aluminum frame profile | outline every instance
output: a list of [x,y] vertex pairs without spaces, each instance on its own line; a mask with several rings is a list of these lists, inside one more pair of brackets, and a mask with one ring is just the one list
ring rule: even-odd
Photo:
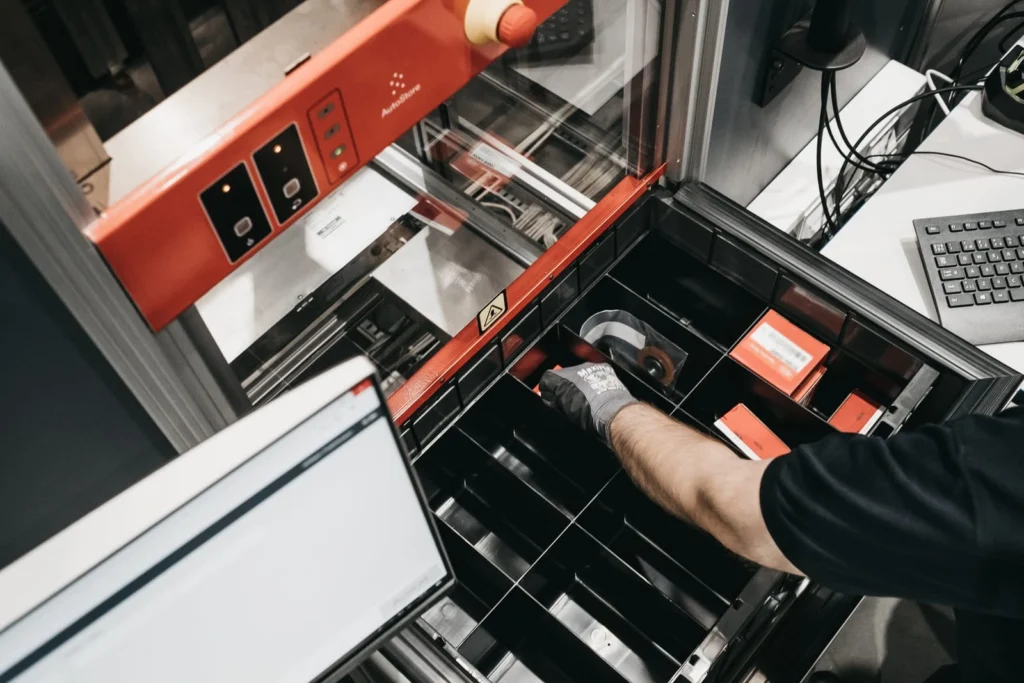
[[66,168],[6,69],[0,64],[0,198],[0,220],[151,419],[177,452],[185,452],[239,417],[233,401],[216,382],[208,350],[193,340],[197,330],[176,320],[165,332],[154,336],[82,231],[96,215]]

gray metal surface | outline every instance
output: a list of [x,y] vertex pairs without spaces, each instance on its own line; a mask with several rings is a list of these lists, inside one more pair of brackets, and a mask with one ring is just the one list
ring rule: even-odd
[[730,48],[725,42],[726,21],[730,6],[730,0],[685,0],[672,4],[673,22],[666,24],[666,34],[671,31],[670,26],[678,26],[671,47],[672,65],[663,115],[667,116],[663,123],[666,148],[667,178],[675,182],[690,180],[703,180],[707,168],[723,51]]
[[434,228],[427,228],[419,232],[396,254],[378,268],[373,277],[445,333],[454,336],[476,317],[480,310],[522,273],[525,269],[494,248],[471,230],[460,228],[449,236]]
[[20,0],[0,0],[0,61],[7,69],[56,148],[64,164],[76,180],[80,180],[109,160],[100,139],[61,72],[60,68]]
[[[807,4],[799,0],[768,2],[761,0],[732,0],[728,14],[706,172],[702,180],[742,205],[748,204],[803,148],[816,135],[820,102],[820,73],[805,70],[768,107],[762,108],[755,103],[756,94],[762,86],[772,47],[777,39],[802,16]],[[841,108],[885,65],[890,54],[902,51],[905,38],[904,21],[916,4],[910,0],[866,0],[852,3],[856,21],[864,30],[869,42],[867,53],[858,65],[837,74]]]
[[0,221],[6,227],[154,422],[179,452],[196,445],[235,417],[222,409],[227,401],[214,401],[215,386],[196,394],[181,379],[190,363],[179,353],[172,353],[172,345],[180,348],[189,341],[186,334],[163,348],[139,315],[97,252],[80,231],[96,216],[68,172],[6,70],[0,67],[0,200]]
[[317,53],[382,5],[385,0],[308,0],[168,98],[157,108],[142,117],[107,142],[106,147],[112,159],[109,202],[115,202],[171,164],[283,79],[288,68],[304,55]]

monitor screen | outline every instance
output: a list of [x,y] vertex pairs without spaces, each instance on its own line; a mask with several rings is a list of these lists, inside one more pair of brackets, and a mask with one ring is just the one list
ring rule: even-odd
[[0,681],[60,683],[307,682],[344,667],[373,641],[410,615],[417,614],[450,578],[438,541],[379,392],[369,379],[336,399],[220,479],[0,633]]

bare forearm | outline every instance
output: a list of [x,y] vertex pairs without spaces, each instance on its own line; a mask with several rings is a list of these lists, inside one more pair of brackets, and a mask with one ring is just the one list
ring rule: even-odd
[[650,406],[635,405],[621,410],[611,423],[611,438],[613,447],[631,477],[651,498],[669,512],[709,532],[732,551],[760,564],[795,573],[796,569],[786,560],[770,537],[760,512],[759,485],[766,464],[739,459],[723,444],[666,416]]

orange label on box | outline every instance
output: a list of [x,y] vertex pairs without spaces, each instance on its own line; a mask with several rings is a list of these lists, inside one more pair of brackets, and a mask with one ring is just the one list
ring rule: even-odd
[[732,443],[749,458],[759,460],[775,458],[789,453],[791,449],[780,439],[743,404],[739,404],[715,423],[715,427]]
[[829,347],[794,325],[774,311],[769,311],[731,353],[731,357],[788,395],[792,395],[828,353]]
[[855,434],[868,434],[882,416],[884,411],[882,407],[859,392],[854,390],[842,403],[829,420],[829,424],[841,432]]

